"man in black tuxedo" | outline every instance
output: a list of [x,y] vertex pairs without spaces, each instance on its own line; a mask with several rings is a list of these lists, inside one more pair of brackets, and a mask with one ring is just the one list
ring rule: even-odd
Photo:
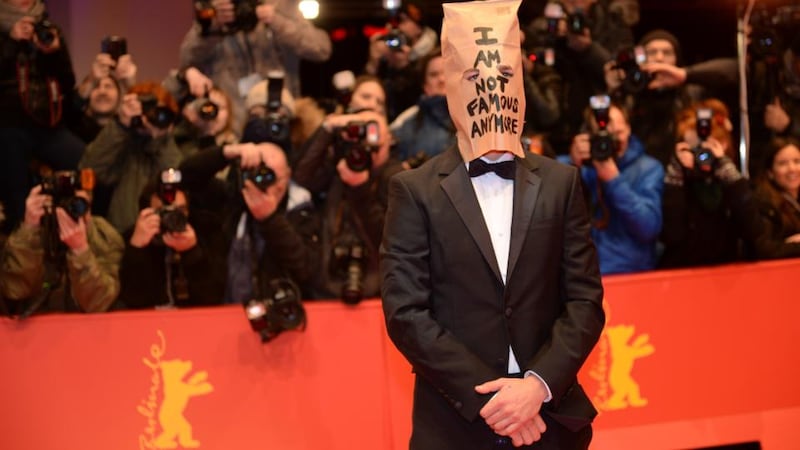
[[586,449],[591,439],[591,421],[597,412],[577,382],[576,374],[599,337],[604,323],[601,280],[579,177],[576,169],[521,150],[520,136],[525,109],[517,12],[519,0],[445,4],[442,38],[447,75],[448,107],[457,129],[458,145],[417,169],[398,174],[392,179],[382,247],[383,305],[389,335],[416,372],[411,449],[481,449],[517,447],[552,449]]

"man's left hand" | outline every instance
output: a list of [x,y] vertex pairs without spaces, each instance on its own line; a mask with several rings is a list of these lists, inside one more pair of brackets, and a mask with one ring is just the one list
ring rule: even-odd
[[164,233],[162,237],[164,244],[179,253],[181,253],[191,249],[197,244],[197,240],[195,232],[191,225],[187,224],[186,229],[182,232]]
[[345,184],[351,187],[355,187],[365,184],[369,179],[369,170],[359,171],[353,171],[348,167],[345,159],[341,159],[337,164],[336,168],[340,177]]
[[546,428],[544,423],[539,414],[542,405],[548,394],[546,386],[536,376],[530,376],[522,379],[514,378],[499,378],[474,387],[477,393],[486,394],[494,392],[495,394],[480,411],[480,415],[497,434],[512,437],[514,446],[528,445],[540,439]]
[[56,216],[58,224],[60,240],[65,243],[65,245],[71,249],[74,254],[81,254],[89,249],[85,220],[83,217],[79,217],[78,221],[73,220],[63,208],[59,207],[56,210]]
[[255,219],[260,221],[265,219],[272,215],[276,210],[281,199],[275,196],[269,188],[266,193],[260,189],[250,180],[246,180],[245,185],[242,191],[243,197],[248,208]]

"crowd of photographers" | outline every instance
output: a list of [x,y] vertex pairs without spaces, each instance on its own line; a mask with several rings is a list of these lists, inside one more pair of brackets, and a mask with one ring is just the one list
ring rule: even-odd
[[[331,38],[300,15],[295,1],[195,1],[196,20],[181,44],[179,66],[160,81],[137,82],[137,66],[122,37],[107,37],[86,75],[77,82],[59,26],[49,22],[42,0],[0,0],[0,191],[5,210],[0,280],[6,313],[23,317],[42,311],[101,311],[120,308],[166,308],[227,303],[243,304],[254,327],[266,341],[284,329],[302,326],[305,321],[300,299],[339,298],[350,305],[379,294],[378,260],[389,178],[398,171],[413,169],[456,143],[445,97],[443,63],[434,26],[418,3],[405,0],[384,29],[370,38],[366,66],[335,75],[336,102],[300,97],[299,60],[323,61],[331,56]],[[738,88],[737,60],[721,59],[685,66],[679,40],[667,30],[651,30],[635,43],[631,27],[638,21],[638,4],[629,0],[561,0],[544,4],[541,15],[523,28],[524,75],[527,109],[523,141],[526,149],[579,167],[592,217],[592,230],[604,275],[768,258],[800,256],[800,61],[800,8],[790,5],[757,12],[752,26],[748,68],[752,138],[749,178],[743,174],[736,148],[735,105],[723,102]]]

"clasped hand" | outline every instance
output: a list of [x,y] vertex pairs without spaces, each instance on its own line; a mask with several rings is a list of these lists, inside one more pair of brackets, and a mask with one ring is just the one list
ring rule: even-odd
[[474,387],[477,393],[486,394],[494,392],[495,394],[480,411],[481,416],[495,433],[502,436],[510,437],[514,446],[530,445],[541,439],[542,434],[546,431],[546,426],[540,414],[541,407],[547,396],[547,390],[541,380],[534,376],[523,378],[499,378]]

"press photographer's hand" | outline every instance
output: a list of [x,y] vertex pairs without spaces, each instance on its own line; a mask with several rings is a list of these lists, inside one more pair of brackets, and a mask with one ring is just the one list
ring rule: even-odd
[[260,221],[266,219],[276,211],[281,199],[273,188],[274,186],[269,187],[266,192],[262,191],[250,180],[246,180],[242,193],[245,202],[252,215],[255,219]]
[[10,37],[15,40],[20,41],[30,41],[33,39],[34,29],[34,18],[27,16],[23,17],[15,23],[9,33]]
[[136,94],[126,94],[122,99],[118,112],[118,116],[121,124],[126,127],[131,127],[131,118],[142,115],[142,106]]
[[131,246],[138,248],[142,248],[148,246],[152,240],[154,236],[160,233],[160,215],[152,208],[148,207],[141,210],[137,218],[133,234],[130,239]]
[[164,233],[162,237],[164,244],[179,253],[185,252],[196,246],[197,242],[195,231],[191,225],[187,223],[186,228],[183,232],[176,232]]
[[25,209],[24,225],[30,228],[38,228],[46,211],[46,206],[50,205],[52,201],[51,197],[48,195],[42,194],[42,185],[38,185],[32,188],[26,200]]
[[570,149],[570,158],[573,164],[577,167],[581,167],[585,161],[591,159],[591,147],[589,134],[585,133],[581,133],[574,137]]
[[190,67],[185,71],[184,78],[188,86],[190,94],[195,97],[200,97],[204,96],[206,92],[210,91],[213,86],[213,81],[195,67]]
[[362,185],[369,180],[369,170],[359,171],[353,171],[348,166],[345,159],[341,159],[337,164],[336,169],[342,181],[348,186],[355,187]]
[[88,242],[85,218],[80,216],[76,222],[62,207],[56,207],[56,218],[58,223],[59,239],[75,254],[81,254],[89,249]]
[[135,84],[136,77],[138,69],[130,54],[120,55],[114,70],[114,77],[125,87],[129,87]]

